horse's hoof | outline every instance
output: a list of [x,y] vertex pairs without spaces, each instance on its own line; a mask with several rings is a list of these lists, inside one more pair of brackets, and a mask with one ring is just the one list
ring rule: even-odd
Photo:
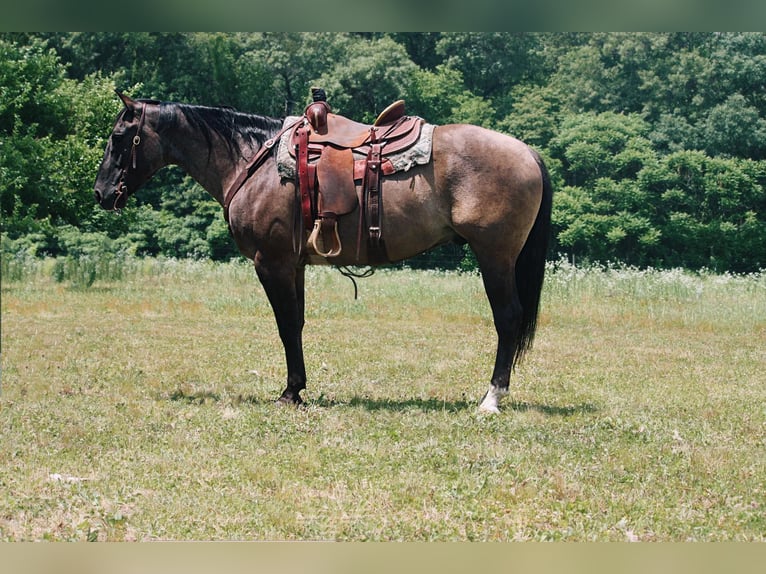
[[508,390],[499,388],[491,385],[484,397],[479,406],[479,411],[487,413],[499,413],[499,406],[501,399],[508,394]]
[[303,405],[303,401],[300,396],[288,396],[283,394],[275,403],[278,406],[286,406],[299,407]]
[[479,405],[478,409],[480,413],[492,414],[496,414],[500,412],[498,406],[490,405],[484,405],[483,403]]

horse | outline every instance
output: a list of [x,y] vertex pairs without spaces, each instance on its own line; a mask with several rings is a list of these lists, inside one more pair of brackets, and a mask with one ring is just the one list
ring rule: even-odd
[[[358,211],[338,220],[337,232],[346,248],[336,257],[321,257],[307,247],[307,232],[295,233],[300,221],[300,195],[296,180],[280,176],[271,146],[283,127],[283,119],[239,112],[231,108],[132,98],[117,92],[123,103],[107,143],[94,186],[95,201],[105,210],[123,210],[129,197],[163,167],[177,164],[223,206],[227,191],[234,181],[245,181],[227,206],[230,232],[241,254],[251,260],[272,308],[285,354],[287,382],[276,402],[300,406],[307,379],[302,342],[305,300],[305,265],[363,266],[380,264],[357,227]],[[401,261],[448,242],[467,243],[475,253],[497,334],[497,350],[489,386],[479,403],[479,411],[498,413],[501,400],[508,394],[511,372],[531,347],[535,335],[551,223],[552,185],[541,155],[518,139],[471,124],[448,124],[434,127],[431,157],[427,164],[413,166],[409,170],[381,177],[381,208],[387,258],[392,262]],[[262,164],[244,179],[241,175],[258,153]]]

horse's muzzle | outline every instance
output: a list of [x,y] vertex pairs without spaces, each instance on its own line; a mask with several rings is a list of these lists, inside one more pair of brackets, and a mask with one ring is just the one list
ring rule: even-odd
[[128,198],[127,188],[124,184],[120,184],[113,193],[108,191],[105,192],[97,188],[94,188],[94,196],[95,200],[103,209],[111,211],[117,211],[123,208]]

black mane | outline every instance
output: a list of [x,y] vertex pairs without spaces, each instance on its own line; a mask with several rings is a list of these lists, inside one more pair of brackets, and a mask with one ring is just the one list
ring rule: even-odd
[[282,127],[283,119],[239,112],[232,108],[204,106],[165,102],[161,102],[160,107],[160,131],[167,121],[173,123],[177,121],[176,114],[181,113],[194,128],[200,130],[210,147],[212,147],[214,137],[220,137],[228,146],[233,153],[241,154],[243,145],[250,148],[258,148]]

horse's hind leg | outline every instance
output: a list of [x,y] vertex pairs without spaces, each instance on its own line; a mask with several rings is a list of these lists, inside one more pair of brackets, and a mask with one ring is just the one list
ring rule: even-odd
[[517,290],[513,262],[506,260],[492,260],[488,257],[477,253],[483,280],[491,308],[498,338],[496,358],[490,386],[479,407],[481,411],[498,412],[499,401],[508,394],[510,377],[514,364],[519,344],[522,319],[522,309]]

